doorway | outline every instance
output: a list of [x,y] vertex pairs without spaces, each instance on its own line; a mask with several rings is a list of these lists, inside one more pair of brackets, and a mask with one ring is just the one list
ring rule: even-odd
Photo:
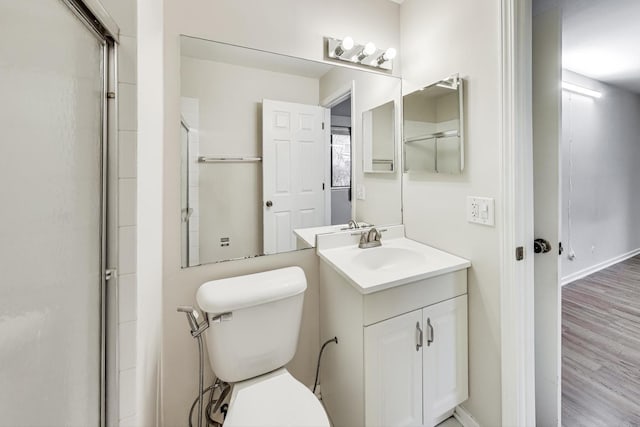
[[[640,40],[637,21],[640,17],[640,5],[631,1],[619,1],[615,5],[594,1],[563,1],[554,2],[533,1],[533,141],[535,237],[549,241],[550,251],[535,254],[536,420],[538,425],[634,424],[639,421],[632,391],[638,386],[626,367],[639,365],[640,359],[630,343],[640,338],[640,322],[626,314],[628,301],[620,301],[619,293],[626,289],[640,250],[640,194],[636,190],[640,175],[636,166],[640,160],[640,129],[637,124],[640,113],[640,62],[623,58],[635,56],[635,47]],[[627,299],[636,297],[633,293],[625,292]]]
[[0,117],[3,139],[0,149],[0,252],[2,279],[0,290],[0,334],[3,342],[0,352],[0,412],[4,424],[18,426],[58,425],[96,426],[105,424],[106,356],[106,226],[107,82],[112,67],[113,41],[107,31],[80,1],[20,2],[1,0],[0,5],[4,19],[0,31],[0,90],[3,95],[0,105]]
[[352,144],[351,113],[351,96],[330,108],[331,120],[330,166],[331,174],[331,225],[344,224],[348,223],[352,218],[352,188],[351,183],[352,171],[351,142]]
[[346,85],[322,100],[321,105],[329,111],[324,120],[330,124],[330,130],[329,137],[326,142],[325,157],[325,181],[329,186],[325,194],[326,218],[326,225],[336,225],[347,224],[351,220],[356,218],[355,211],[355,205],[352,201],[352,191],[355,181],[352,160],[354,159],[353,128],[354,92],[355,84],[352,80],[350,84]]

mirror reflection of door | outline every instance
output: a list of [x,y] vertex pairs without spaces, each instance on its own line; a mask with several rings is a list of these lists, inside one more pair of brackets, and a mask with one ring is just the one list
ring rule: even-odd
[[323,121],[326,109],[318,106],[268,100],[263,100],[263,212],[264,254],[270,254],[296,250],[296,239],[293,229],[325,225],[325,181],[323,160],[324,156],[325,128]]
[[351,162],[351,97],[349,97],[331,108],[331,154],[330,158],[331,182],[331,225],[348,223],[352,219],[351,186],[352,165]]

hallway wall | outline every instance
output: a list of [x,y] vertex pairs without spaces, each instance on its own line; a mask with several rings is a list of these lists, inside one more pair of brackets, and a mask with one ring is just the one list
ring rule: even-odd
[[[561,218],[562,242],[566,249],[561,260],[561,275],[563,284],[599,269],[626,256],[640,252],[640,95],[566,70],[562,80],[602,92],[603,96],[599,100],[563,90],[562,113]],[[574,260],[568,259],[572,251],[576,255]]]

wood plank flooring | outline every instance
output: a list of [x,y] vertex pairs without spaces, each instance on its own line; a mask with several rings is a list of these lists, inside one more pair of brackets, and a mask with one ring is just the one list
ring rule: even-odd
[[567,427],[580,426],[640,426],[640,255],[564,286],[562,293],[562,425]]

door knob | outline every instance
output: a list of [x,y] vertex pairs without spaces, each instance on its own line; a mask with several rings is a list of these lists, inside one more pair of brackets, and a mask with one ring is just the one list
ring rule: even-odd
[[551,245],[548,241],[544,239],[539,238],[534,240],[534,252],[537,253],[546,253],[550,251],[551,249]]
[[271,200],[267,200],[269,201],[265,201],[267,202],[265,203],[267,207],[272,207],[273,203]]

